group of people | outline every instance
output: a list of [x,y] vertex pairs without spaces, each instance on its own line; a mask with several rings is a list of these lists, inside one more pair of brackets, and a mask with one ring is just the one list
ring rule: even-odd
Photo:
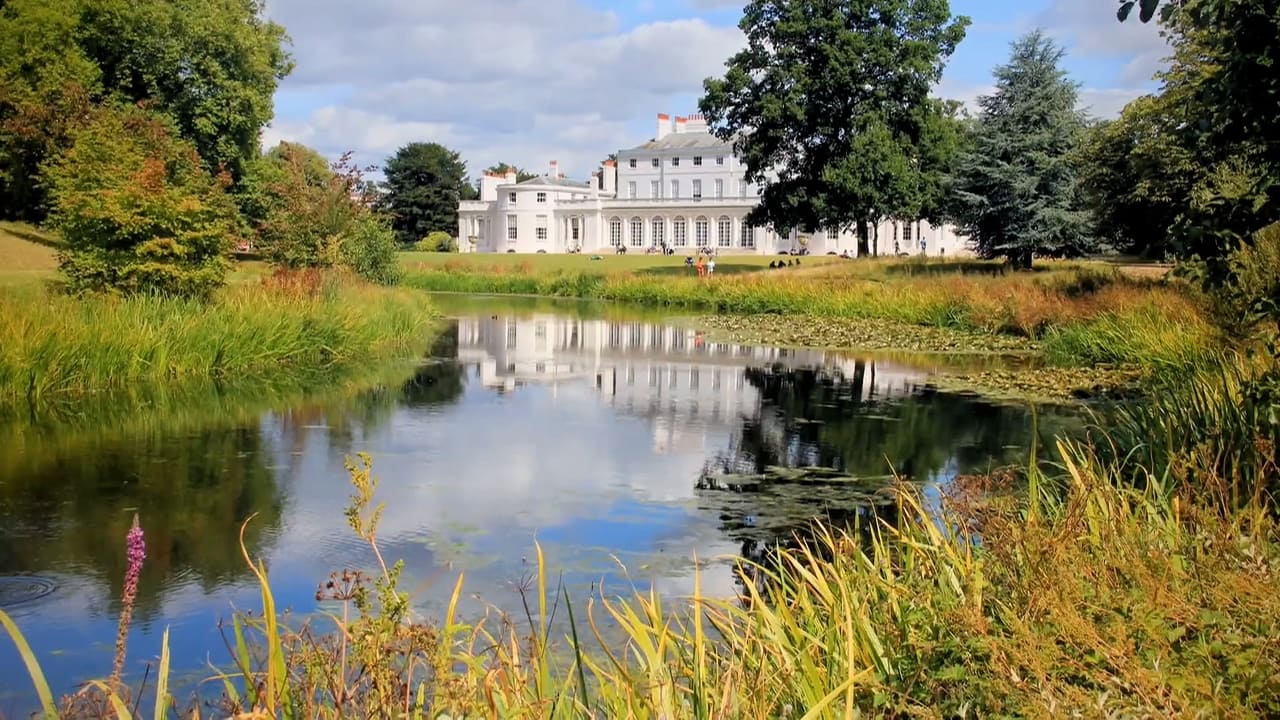
[[785,267],[798,266],[800,265],[800,259],[796,258],[794,261],[790,260],[782,261],[784,260],[770,261],[769,268],[773,269]]
[[[716,262],[713,254],[699,252],[695,261],[694,256],[687,256],[685,262],[686,267],[692,267],[696,270],[698,278],[704,278],[714,273]],[[706,256],[705,262],[704,255]]]

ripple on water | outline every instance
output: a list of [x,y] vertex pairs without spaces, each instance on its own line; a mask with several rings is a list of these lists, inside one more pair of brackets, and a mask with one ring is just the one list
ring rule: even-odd
[[57,588],[57,584],[51,579],[33,575],[0,576],[0,608],[12,608],[37,601],[53,593]]

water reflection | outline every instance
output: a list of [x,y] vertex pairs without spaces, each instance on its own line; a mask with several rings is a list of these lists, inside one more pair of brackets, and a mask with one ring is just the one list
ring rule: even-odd
[[[280,604],[310,611],[315,584],[332,570],[368,565],[368,552],[345,531],[342,515],[349,493],[342,457],[361,450],[373,454],[385,509],[380,534],[385,556],[406,560],[406,582],[427,615],[443,607],[458,571],[465,569],[472,611],[486,601],[509,608],[535,538],[574,588],[629,577],[675,593],[691,591],[691,557],[759,557],[816,518],[845,523],[869,512],[896,512],[876,494],[892,467],[922,484],[945,482],[950,475],[1022,459],[1030,439],[1026,410],[935,392],[928,387],[929,367],[828,352],[745,346],[710,341],[690,329],[650,320],[592,317],[589,313],[491,308],[461,315],[426,353],[430,361],[389,373],[355,393],[269,404],[223,398],[197,422],[168,422],[162,414],[106,433],[90,420],[37,431],[0,427],[0,441],[18,454],[0,463],[0,572],[57,576],[61,588],[21,610],[39,651],[57,653],[78,637],[90,638],[82,658],[59,653],[50,668],[60,685],[104,670],[99,656],[115,633],[111,605],[123,576],[123,536],[134,510],[142,514],[151,550],[142,593],[147,618],[157,621],[134,639],[144,658],[153,652],[164,624],[174,624],[174,662],[192,669],[219,655],[214,623],[235,603],[252,607],[255,595],[241,567],[236,539],[241,519],[258,513],[247,537],[252,553],[266,556]],[[705,482],[709,474],[763,474],[774,467],[824,466],[844,478],[838,482],[799,481],[776,475],[746,486]],[[725,559],[703,577],[706,592],[733,593],[735,580]],[[0,648],[0,672],[21,672],[17,657]],[[1040,423],[1046,434],[1071,418]],[[73,632],[55,629],[79,617]]]

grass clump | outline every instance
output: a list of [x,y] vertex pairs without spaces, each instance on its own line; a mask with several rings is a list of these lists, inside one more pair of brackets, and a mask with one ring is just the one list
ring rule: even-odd
[[223,289],[211,302],[144,295],[128,297],[96,296],[69,297],[33,288],[0,289],[0,402],[46,403],[104,391],[134,388],[140,384],[219,380],[263,380],[321,369],[352,366],[403,352],[423,341],[436,317],[427,299],[411,291],[382,288],[330,274],[305,272],[276,274],[257,283],[243,283]]
[[[1058,441],[1059,471],[1045,475],[1032,455],[1026,470],[959,477],[945,485],[940,508],[929,509],[918,489],[899,485],[891,518],[850,530],[819,527],[756,564],[742,564],[740,597],[706,597],[697,579],[690,597],[662,597],[651,591],[595,592],[583,603],[555,581],[539,550],[523,616],[458,617],[461,576],[444,617],[433,624],[414,617],[398,584],[399,565],[388,566],[377,551],[376,483],[368,457],[347,461],[354,490],[348,523],[371,546],[371,572],[339,570],[319,590],[329,612],[320,624],[290,625],[275,604],[264,566],[245,557],[260,578],[263,612],[237,618],[231,629],[229,671],[220,674],[230,713],[240,717],[789,718],[857,717],[1271,717],[1280,711],[1280,656],[1272,648],[1280,627],[1280,529],[1275,511],[1277,370],[1228,358],[1225,373],[1199,376],[1146,408],[1122,410],[1112,432],[1082,442]],[[1202,428],[1200,439],[1141,453],[1156,437]],[[549,623],[556,614],[568,619],[562,632]],[[1241,403],[1249,409],[1229,419],[1222,415]],[[33,675],[40,666],[25,650]],[[5,625],[23,648],[18,628]]]

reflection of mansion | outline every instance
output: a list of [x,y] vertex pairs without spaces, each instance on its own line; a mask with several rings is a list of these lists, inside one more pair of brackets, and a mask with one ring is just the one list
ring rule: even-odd
[[[553,160],[543,176],[518,182],[514,171],[504,175],[487,174],[481,178],[479,201],[462,201],[459,210],[459,247],[462,252],[610,252],[621,246],[633,252],[666,246],[684,255],[698,248],[711,248],[720,252],[772,254],[806,249],[813,254],[857,253],[856,234],[849,228],[778,234],[766,228],[754,228],[743,221],[747,212],[757,204],[759,188],[745,181],[743,164],[734,156],[731,144],[711,135],[701,115],[674,118],[659,113],[656,137],[643,145],[619,151],[616,161],[607,161],[588,183],[567,180]],[[926,220],[881,222],[874,230],[879,254],[967,255],[966,242],[949,226],[933,227]]]
[[[745,378],[747,367],[820,368],[851,379],[857,363],[852,359],[819,350],[797,350],[708,342],[697,331],[660,324],[579,319],[553,314],[535,314],[524,317],[473,317],[458,319],[458,361],[475,367],[479,381],[486,387],[509,391],[526,384],[552,384],[575,381],[592,384],[614,408],[654,420],[655,445],[669,447],[679,443],[682,432],[711,425],[730,425],[744,415],[754,415],[760,404],[759,392]],[[863,399],[899,397],[910,394],[924,382],[921,373],[877,361],[873,370],[864,373]]]

